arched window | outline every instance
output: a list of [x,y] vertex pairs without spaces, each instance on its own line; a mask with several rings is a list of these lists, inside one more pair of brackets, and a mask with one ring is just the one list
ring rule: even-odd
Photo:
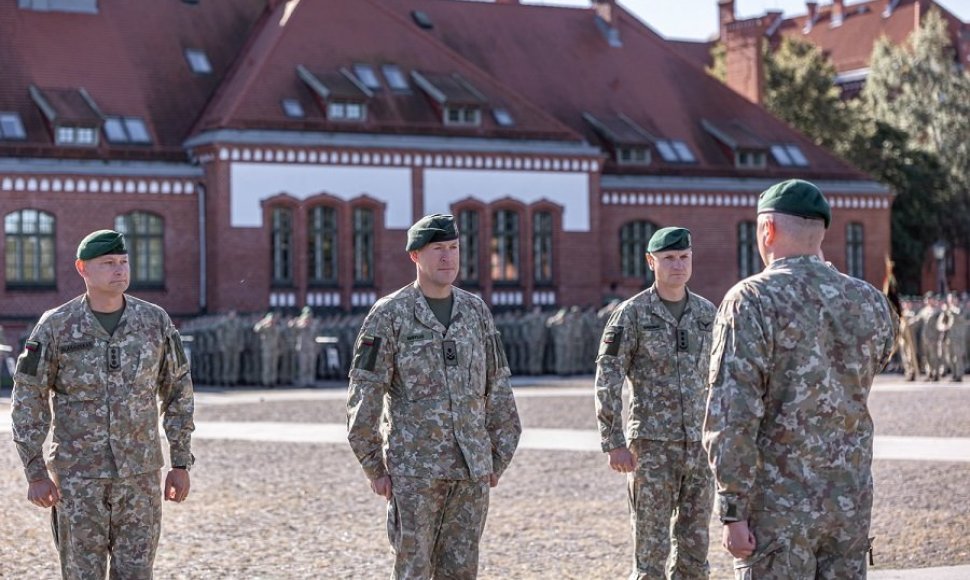
[[847,273],[852,276],[859,278],[864,278],[864,232],[862,223],[853,222],[847,224],[846,235],[846,263]]
[[620,230],[620,239],[621,271],[624,277],[637,278],[642,278],[647,286],[652,285],[654,281],[654,275],[647,265],[645,257],[649,240],[658,227],[649,221],[636,221],[625,224]]
[[5,278],[7,286],[55,286],[55,242],[54,235],[55,219],[53,215],[39,210],[26,209],[13,212],[5,216],[5,253],[6,265]]
[[519,213],[509,210],[498,210],[493,215],[492,241],[491,246],[491,277],[494,282],[505,283],[519,282],[520,276],[519,235]]
[[480,281],[479,265],[480,251],[479,245],[480,227],[480,212],[472,210],[463,210],[458,212],[457,219],[458,223],[460,258],[460,266],[459,279],[463,285],[477,285]]
[[161,286],[164,282],[164,223],[162,218],[154,214],[137,211],[115,217],[115,229],[125,235],[128,252],[131,285],[136,288],[140,287]]
[[337,246],[338,240],[337,213],[336,208],[329,206],[317,206],[310,209],[308,213],[308,259],[309,268],[308,279],[310,284],[321,285],[331,285],[338,283],[338,259]]
[[354,283],[358,285],[372,285],[374,281],[374,210],[367,208],[358,207],[353,209],[353,236],[354,242],[353,246],[354,258]]
[[553,282],[553,214],[544,210],[533,214],[533,258],[534,280],[537,285],[549,284]]
[[272,286],[290,286],[294,283],[293,274],[293,210],[287,207],[274,207],[271,212],[272,226],[272,237],[271,241],[272,255]]
[[763,264],[758,247],[757,240],[757,224],[753,221],[745,221],[738,224],[738,236],[737,240],[738,246],[738,264],[739,274],[741,278],[745,278],[759,272],[763,269]]

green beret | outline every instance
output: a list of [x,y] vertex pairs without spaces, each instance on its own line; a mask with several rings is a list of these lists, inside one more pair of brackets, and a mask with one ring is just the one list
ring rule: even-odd
[[817,186],[804,180],[792,179],[777,184],[764,191],[759,198],[757,213],[774,212],[797,216],[802,218],[823,220],[826,230],[829,226],[831,221],[831,209],[826,199]]
[[689,229],[678,227],[666,227],[656,231],[648,242],[647,251],[651,253],[670,250],[683,250],[691,247],[691,235]]
[[123,234],[112,230],[99,230],[89,234],[82,240],[78,246],[76,255],[79,260],[89,260],[101,256],[111,254],[128,254]]
[[432,214],[422,218],[408,229],[406,251],[416,251],[431,243],[449,241],[457,239],[458,235],[454,217],[450,215]]

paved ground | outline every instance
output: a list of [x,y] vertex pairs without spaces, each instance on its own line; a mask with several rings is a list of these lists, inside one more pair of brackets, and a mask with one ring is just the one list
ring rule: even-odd
[[[182,506],[165,505],[165,525],[156,568],[159,578],[386,578],[389,560],[383,532],[383,501],[370,493],[343,437],[343,389],[230,391],[201,389],[197,397],[197,469],[193,471],[193,496]],[[520,453],[494,494],[483,546],[482,578],[620,578],[629,570],[629,545],[623,478],[608,471],[597,445],[589,376],[570,380],[517,380],[517,399],[526,431]],[[970,438],[970,388],[906,383],[891,376],[880,378],[870,402],[877,428],[873,533],[876,537],[876,565],[869,577],[881,580],[970,579]],[[0,445],[0,578],[55,578],[54,556],[44,512],[23,501],[24,480],[12,445]],[[731,563],[715,540],[711,552],[712,578],[730,578]],[[9,430],[8,400],[0,398],[0,432]]]

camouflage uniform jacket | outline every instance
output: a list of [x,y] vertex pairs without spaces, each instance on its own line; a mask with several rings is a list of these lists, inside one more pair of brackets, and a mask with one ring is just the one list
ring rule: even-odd
[[710,372],[710,395],[704,427],[704,442],[715,477],[718,496],[718,512],[722,521],[744,521],[752,511],[821,511],[867,509],[871,506],[873,424],[866,404],[873,379],[887,363],[895,343],[899,322],[884,295],[866,282],[841,274],[812,255],[776,260],[761,273],[740,282],[727,293],[716,317]]
[[[127,477],[159,469],[164,465],[158,423],[160,402],[173,465],[191,465],[190,439],[193,428],[193,386],[178,332],[163,309],[151,303],[125,295],[126,307],[113,335],[109,335],[91,311],[85,294],[43,315],[35,327],[17,364],[12,399],[13,437],[30,482],[46,477],[48,468],[57,473],[92,478]],[[54,434],[47,466],[43,460],[42,446],[51,426]]]
[[622,386],[628,378],[631,385],[631,405],[626,432],[627,439],[699,442],[707,394],[707,375],[711,345],[711,332],[716,310],[711,302],[689,291],[687,304],[679,322],[662,302],[654,285],[619,305],[612,314],[604,331],[597,358],[597,370],[595,379],[596,409],[603,451],[609,451],[626,445],[622,424]]
[[500,337],[485,303],[474,295],[453,287],[453,314],[447,331],[434,315],[415,283],[381,299],[372,307],[359,333],[350,379],[348,399],[348,439],[367,476],[373,480],[386,474],[444,479],[478,478],[491,473],[500,474],[508,467],[519,440],[521,428],[509,380],[510,373]]

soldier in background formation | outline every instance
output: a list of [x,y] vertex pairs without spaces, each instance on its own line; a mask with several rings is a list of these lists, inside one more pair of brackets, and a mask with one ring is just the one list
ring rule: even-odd
[[953,382],[962,382],[962,376],[967,369],[967,352],[970,347],[970,311],[965,296],[962,300],[956,293],[949,293],[945,302],[932,294],[928,294],[921,300],[901,300],[899,348],[905,380],[914,381],[921,377],[929,381],[937,381],[948,374]]
[[274,386],[281,385],[312,386],[322,380],[341,380],[349,370],[354,340],[363,320],[363,314],[332,314],[320,317],[314,315],[311,308],[305,307],[297,317],[284,317],[280,312],[271,312],[264,315],[240,315],[235,312],[199,317],[186,322],[182,328],[192,361],[193,377],[197,384],[226,386],[245,385]]

